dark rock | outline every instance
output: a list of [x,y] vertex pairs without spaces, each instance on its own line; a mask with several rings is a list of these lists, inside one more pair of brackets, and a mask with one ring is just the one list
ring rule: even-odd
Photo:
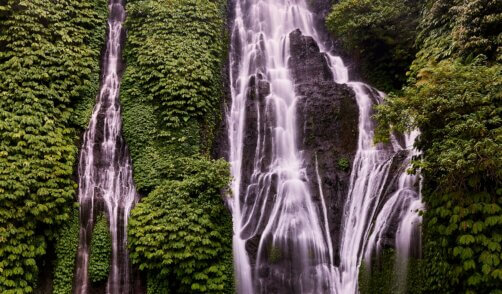
[[331,70],[327,63],[325,54],[320,53],[319,45],[314,41],[312,37],[306,37],[302,35],[301,31],[298,29],[290,33],[290,57],[288,64],[297,85],[308,84],[323,82],[333,82],[333,75]]
[[[290,34],[291,57],[289,61],[289,66],[296,84],[296,91],[299,96],[297,108],[298,117],[297,123],[301,132],[298,137],[298,147],[303,150],[304,158],[313,199],[320,205],[321,197],[318,186],[321,185],[327,209],[328,221],[336,264],[339,260],[338,253],[340,231],[342,220],[343,207],[347,196],[350,178],[350,168],[357,150],[358,132],[358,120],[359,112],[354,93],[348,86],[334,82],[332,74],[324,54],[319,52],[319,47],[311,37],[304,36],[297,30]],[[349,169],[338,163],[342,160],[348,162]],[[317,161],[321,184],[317,179],[316,162]]]

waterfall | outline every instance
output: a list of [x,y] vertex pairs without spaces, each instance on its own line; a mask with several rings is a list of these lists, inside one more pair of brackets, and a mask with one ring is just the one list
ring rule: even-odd
[[[234,180],[232,185],[233,197],[231,201],[234,223],[234,247],[239,293],[269,292],[262,277],[265,273],[293,293],[319,293],[332,292],[334,286],[331,257],[331,245],[328,241],[327,229],[322,221],[323,210],[314,204],[309,189],[301,152],[297,149],[296,101],[295,88],[288,69],[289,47],[289,33],[299,27],[305,33],[313,33],[313,17],[303,1],[242,1],[236,2],[236,15],[232,37],[233,41],[231,60],[232,67],[231,78],[232,103],[228,119],[229,123],[230,159]],[[247,163],[245,158],[253,154],[243,154],[249,131],[256,132],[253,163]],[[253,239],[257,247],[256,258],[251,266],[245,242]],[[251,174],[246,180],[243,173],[246,164],[251,166]],[[255,126],[245,126],[251,114],[256,118]]]
[[[358,270],[366,250],[379,238],[370,236],[376,219],[385,217],[379,210],[391,212],[394,199],[408,203],[399,216],[400,224],[396,241],[399,248],[410,247],[411,231],[409,221],[416,220],[416,212],[404,213],[419,205],[413,188],[415,178],[408,174],[400,177],[398,191],[387,201],[386,192],[394,156],[401,148],[394,137],[390,145],[374,144],[374,123],[372,119],[372,107],[382,99],[384,94],[361,82],[349,81],[348,69],[340,57],[332,55],[323,45],[314,24],[314,16],[308,9],[304,0],[237,0],[231,38],[230,73],[232,102],[227,116],[230,147],[229,158],[233,177],[231,206],[234,224],[234,252],[238,293],[282,293],[265,282],[270,278],[287,293],[357,293]],[[340,241],[340,264],[335,267],[323,193],[316,159],[316,175],[308,175],[297,142],[298,134],[295,87],[288,68],[289,49],[289,34],[296,29],[315,40],[329,63],[335,82],[349,86],[354,92],[359,110],[359,134],[357,152],[353,162],[348,194],[344,209]],[[319,184],[320,204],[313,201],[308,185],[310,177],[317,177]],[[410,192],[412,202],[400,198],[404,191]]]
[[[395,238],[395,248],[397,249],[396,270],[398,277],[401,281],[405,281],[408,269],[407,262],[410,256],[410,251],[415,250],[415,255],[420,255],[420,230],[421,217],[417,212],[424,209],[419,188],[417,190],[417,185],[419,181],[419,177],[414,174],[409,174],[406,168],[399,177],[397,190],[388,198],[383,207],[379,212],[374,224],[365,253],[365,261],[370,265],[372,254],[380,251],[383,247],[384,234],[389,230],[393,220],[398,219],[398,225]],[[409,165],[406,167],[411,167],[410,162],[413,156],[419,155],[417,150],[413,149],[413,143],[418,135],[418,131],[414,131],[405,135],[405,150],[408,152],[406,161]],[[401,282],[401,287],[406,284]],[[402,293],[405,289],[400,289]],[[414,239],[418,236],[418,240]],[[414,244],[416,248],[413,248]]]
[[78,193],[80,205],[80,238],[77,259],[75,286],[75,293],[87,293],[91,291],[88,277],[89,247],[96,214],[104,209],[108,219],[112,248],[109,274],[106,293],[130,293],[130,267],[126,244],[127,222],[129,213],[137,198],[133,181],[131,161],[127,147],[121,133],[121,114],[119,102],[119,95],[121,60],[121,45],[124,34],[123,24],[125,17],[124,4],[122,0],[109,0],[109,6],[108,31],[106,49],[103,57],[101,86],[88,128],[84,134],[78,169],[79,183]]
[[377,212],[384,190],[391,164],[391,157],[393,153],[380,144],[376,145],[373,142],[373,135],[374,126],[371,116],[375,98],[380,98],[380,95],[372,94],[372,89],[362,83],[352,82],[348,84],[355,90],[357,102],[360,110],[358,149],[353,164],[348,197],[344,211],[343,235],[341,237],[340,255],[341,261],[338,271],[340,282],[338,289],[338,293],[357,293],[357,286],[359,266],[362,259],[371,224]]

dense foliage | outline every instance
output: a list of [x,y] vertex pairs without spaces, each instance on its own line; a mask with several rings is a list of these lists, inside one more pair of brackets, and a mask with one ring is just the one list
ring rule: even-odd
[[87,98],[94,99],[97,90],[99,70],[99,54],[104,34],[106,14],[106,0],[91,0],[83,1],[71,0],[53,1],[39,0],[23,1],[5,0],[0,2],[0,206],[0,293],[32,293],[37,274],[37,259],[45,254],[47,240],[53,238],[59,225],[69,220],[76,186],[72,178],[77,149],[75,142],[78,137],[77,127],[80,121],[74,117],[74,108]]
[[220,293],[225,290],[233,277],[227,273],[227,267],[231,265],[231,254],[226,249],[232,233],[225,228],[232,222],[218,196],[221,189],[225,188],[229,183],[228,166],[223,160],[215,162],[205,159],[196,159],[186,158],[183,170],[179,173],[180,180],[170,180],[159,186],[133,210],[129,227],[129,242],[131,249],[130,255],[132,262],[138,264],[141,270],[150,270],[168,278],[178,293]]
[[95,222],[92,234],[90,246],[90,254],[88,270],[89,272],[89,278],[92,283],[97,283],[106,281],[110,270],[110,262],[112,246],[108,222],[105,215],[102,212],[97,218]]
[[333,33],[336,39],[340,40],[347,51],[359,61],[361,73],[371,84],[383,90],[389,90],[399,88],[406,80],[405,74],[414,57],[415,50],[414,45],[417,31],[418,15],[422,0],[340,0],[333,8],[326,20],[328,29]]
[[440,0],[438,1],[427,1],[420,25],[420,32],[416,42],[421,49],[418,54],[412,69],[417,70],[425,66],[430,61],[439,61],[448,58],[460,58],[466,61],[470,61],[482,53],[489,61],[502,61],[502,40],[500,36],[500,28],[502,8],[500,1],[492,0],[475,0],[471,1],[455,0]]
[[423,153],[414,163],[424,176],[423,195],[427,208],[424,217],[424,262],[422,282],[424,293],[500,293],[502,282],[502,186],[502,76],[500,27],[502,23],[502,3],[498,1],[428,1],[420,27],[420,34],[417,40],[420,50],[410,69],[408,84],[401,92],[389,96],[383,105],[379,106],[376,118],[379,122],[378,138],[384,140],[389,131],[405,131],[417,128],[422,132],[415,146]]
[[221,70],[225,52],[224,31],[224,1],[190,0],[132,0],[127,3],[128,17],[127,23],[128,39],[125,51],[126,69],[122,80],[121,101],[123,108],[123,131],[132,157],[136,187],[143,197],[131,213],[129,225],[129,243],[131,260],[148,276],[148,293],[231,293],[233,289],[233,269],[231,259],[231,223],[229,214],[224,207],[220,192],[228,183],[228,166],[221,161],[207,159],[219,118],[220,101],[222,97],[221,84]]
[[162,119],[162,123],[169,127],[182,127],[188,120],[202,118],[219,105],[220,74],[221,55],[223,46],[223,16],[218,2],[195,0],[144,1],[130,1],[127,7],[130,16],[127,24],[133,33],[129,38],[129,54],[134,56],[135,66],[129,69],[128,76],[136,79],[137,87],[143,89],[142,95],[146,101],[153,102]]
[[445,61],[423,68],[412,85],[404,89],[400,96],[390,96],[386,104],[379,106],[380,113],[376,117],[381,123],[381,130],[391,122],[394,130],[403,131],[408,129],[419,128],[422,132],[415,145],[423,152],[424,160],[416,163],[426,175],[432,179],[445,190],[466,189],[468,185],[481,188],[502,177],[502,160],[500,147],[502,143],[502,107],[500,103],[502,87],[502,65],[487,66],[473,63],[464,65],[457,61]]
[[55,240],[56,241],[55,249],[56,257],[54,270],[53,287],[53,294],[64,294],[71,293],[73,284],[75,263],[79,242],[79,230],[80,226],[78,209],[74,209],[69,221],[62,227]]

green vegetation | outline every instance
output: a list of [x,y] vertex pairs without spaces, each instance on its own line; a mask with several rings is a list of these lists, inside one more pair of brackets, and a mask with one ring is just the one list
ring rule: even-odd
[[344,47],[359,63],[359,68],[364,79],[368,81],[379,89],[387,91],[400,88],[406,80],[405,74],[414,57],[416,51],[414,44],[417,32],[416,27],[418,23],[418,17],[421,0],[340,0],[333,8],[326,20],[327,27],[334,34],[335,38],[341,41]]
[[111,238],[109,230],[109,226],[105,215],[102,212],[97,218],[94,226],[91,241],[90,249],[89,268],[88,267],[89,274],[89,278],[92,283],[96,283],[103,282],[107,280],[110,268],[111,246]]
[[465,189],[469,186],[480,188],[502,176],[502,159],[500,155],[502,112],[500,101],[500,95],[502,88],[502,66],[471,63],[465,65],[457,61],[446,60],[421,69],[414,83],[397,96],[393,95],[387,99],[387,103],[379,107],[380,113],[376,116],[385,135],[387,129],[403,131],[418,127],[421,131],[421,135],[416,145],[423,153],[424,160],[414,163],[419,169],[445,190]]
[[[37,261],[45,254],[47,241],[54,239],[60,225],[70,220],[71,209],[75,194],[76,184],[72,178],[77,151],[76,141],[83,121],[75,112],[75,108],[84,109],[85,99],[94,99],[97,90],[99,71],[99,55],[105,33],[106,0],[89,0],[85,1],[69,0],[55,2],[43,0],[21,1],[5,0],[0,2],[0,192],[0,280],[0,293],[29,293],[33,291],[38,272]],[[58,264],[66,263],[61,259]]]
[[73,284],[75,263],[79,242],[79,213],[78,209],[74,209],[69,221],[66,225],[62,227],[61,231],[57,234],[56,239],[55,251],[56,253],[56,264],[54,269],[53,292],[55,294],[64,294],[71,293]]
[[[502,40],[499,35],[502,22],[502,5],[500,1],[481,0],[465,1],[461,0],[415,1],[416,5],[404,0],[381,1],[344,0],[335,5],[327,23],[330,28],[349,49],[367,53],[366,58],[374,64],[381,63],[377,40],[398,40],[388,42],[391,56],[396,59],[387,65],[408,70],[406,83],[403,88],[390,94],[378,108],[375,117],[379,124],[376,134],[377,141],[386,141],[391,131],[403,132],[418,129],[422,132],[415,145],[422,153],[414,162],[414,168],[424,175],[423,197],[427,207],[424,217],[424,259],[417,262],[416,270],[410,273],[414,285],[407,288],[409,293],[499,293],[502,282],[501,244],[502,240],[502,118]],[[408,48],[409,53],[418,52],[409,67],[399,62],[401,55],[393,51]],[[370,72],[391,82],[395,71],[386,68],[387,75],[381,75],[380,66]],[[362,291],[377,287],[363,282],[361,286]],[[384,271],[371,278],[375,282],[389,271]],[[419,7],[422,13],[409,13]],[[362,60],[363,72],[367,61]],[[404,80],[405,76],[401,74],[399,79]],[[376,81],[368,76],[370,82]]]
[[162,275],[158,275],[157,273],[150,272],[147,277],[147,294],[169,294],[169,288],[168,281],[166,281]]
[[408,294],[422,293],[423,283],[422,278],[424,265],[421,259],[410,258],[408,261],[400,260],[395,250],[390,248],[386,248],[381,252],[379,256],[374,256],[370,263],[362,262],[359,273],[358,286],[361,294],[372,294],[374,293],[385,294],[409,293]]
[[177,289],[177,293],[219,293],[223,292],[233,277],[228,274],[228,264],[225,259],[231,259],[231,253],[226,248],[231,237],[231,231],[227,230],[232,221],[218,196],[221,189],[227,187],[229,181],[228,166],[224,161],[213,161],[201,158],[197,159],[186,158],[184,168],[179,175],[182,179],[167,181],[158,187],[138,204],[132,212],[129,227],[130,256],[133,263],[138,264],[141,270],[150,270],[168,278],[171,284]]
[[[374,63],[380,63],[379,59],[373,59],[372,54],[380,54],[373,46],[367,46],[366,36],[371,39],[395,33],[405,36],[394,48],[410,48],[409,38],[414,36],[381,24],[393,20],[406,20],[401,17],[382,17],[386,15],[408,15],[416,21],[406,21],[411,27],[403,25],[405,29],[415,33],[417,54],[409,68],[407,83],[402,90],[390,94],[377,109],[376,119],[379,123],[376,136],[379,141],[386,141],[391,130],[401,132],[419,129],[421,134],[415,145],[423,154],[413,162],[415,169],[419,169],[424,177],[423,194],[427,209],[424,215],[424,266],[414,278],[420,279],[422,293],[495,293],[502,282],[501,244],[502,238],[502,189],[500,185],[502,178],[502,106],[501,102],[502,78],[500,26],[502,21],[502,4],[498,1],[446,1],[424,1],[422,16],[409,14],[404,7],[408,1],[341,1],[336,5],[327,23],[349,48],[363,48],[374,52],[367,55]],[[343,24],[344,19],[357,19],[344,12],[362,14],[363,18]],[[373,73],[379,75],[379,67]]]
[[348,158],[345,157],[341,157],[337,162],[337,166],[340,170],[344,171],[348,171],[350,168],[350,162]]
[[[413,65],[408,86],[400,93],[389,97],[384,105],[380,106],[376,117],[380,124],[379,134],[385,136],[388,130],[402,131],[418,128],[422,131],[416,146],[422,151],[422,157],[415,160],[415,167],[420,169],[425,178],[423,195],[427,206],[425,217],[425,241],[424,255],[428,266],[424,270],[425,291],[440,293],[489,293],[496,290],[502,282],[501,244],[502,238],[502,190],[500,185],[502,178],[502,107],[501,103],[502,83],[502,67],[491,53],[493,49],[489,46],[477,56],[471,56],[475,46],[466,41],[465,45],[457,46],[460,42],[453,42],[459,35],[459,31],[465,32],[469,29],[458,29],[461,16],[444,20],[444,14],[436,12],[440,3],[435,3],[428,11],[424,21],[438,16],[444,25],[432,29],[425,24],[423,46]],[[450,7],[448,11],[465,11],[473,3],[458,7]],[[478,10],[480,19],[486,19],[485,10]],[[502,8],[499,4],[498,14],[502,14]],[[444,49],[450,44],[450,53]],[[495,8],[488,13],[497,12]]]
[[140,194],[144,196],[131,213],[128,233],[131,261],[148,275],[148,293],[232,293],[234,289],[231,245],[232,226],[230,216],[223,204],[220,191],[229,184],[228,166],[224,161],[208,159],[217,123],[221,120],[219,112],[222,95],[221,71],[225,53],[224,22],[225,3],[203,0],[132,0],[127,3],[128,17],[128,41],[125,51],[127,66],[122,82],[121,101],[123,108],[123,129],[133,162],[135,183]]
[[373,293],[386,294],[391,294],[398,293],[396,267],[395,269],[396,261],[396,255],[394,249],[385,249],[378,258],[374,258],[370,263],[362,262],[359,274],[359,290],[361,294],[369,294]]
[[270,263],[272,264],[276,263],[281,260],[282,254],[281,249],[278,247],[272,244],[270,244],[268,254],[268,258]]

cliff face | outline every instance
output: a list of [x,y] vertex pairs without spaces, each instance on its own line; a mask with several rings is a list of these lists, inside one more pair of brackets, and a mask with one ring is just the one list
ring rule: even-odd
[[[348,86],[334,82],[332,74],[324,54],[320,53],[319,47],[312,38],[303,36],[300,31],[296,30],[290,34],[291,57],[289,62],[289,66],[296,85],[296,91],[299,99],[297,108],[298,118],[297,124],[302,131],[298,136],[298,144],[303,151],[310,189],[313,197],[320,207],[321,188],[327,208],[327,213],[335,260],[336,265],[339,259],[337,255],[339,243],[339,238],[342,220],[343,206],[348,193],[351,163],[357,150],[358,130],[358,118],[359,112],[354,93]],[[317,178],[317,170],[319,174]]]
[[[327,210],[327,220],[332,241],[333,252],[339,252],[338,248],[342,219],[343,208],[348,192],[351,164],[357,150],[359,112],[354,93],[348,86],[334,82],[332,73],[324,54],[320,52],[318,44],[310,37],[304,37],[300,31],[296,30],[290,34],[290,57],[288,65],[295,87],[297,98],[297,147],[303,155],[308,187],[317,208],[321,212],[321,186]],[[273,146],[270,142],[272,128],[266,127],[275,125],[274,111],[267,109],[266,97],[270,94],[270,84],[260,72],[267,72],[258,70],[256,74],[249,77],[249,85],[246,93],[245,114],[243,125],[243,154],[241,170],[241,189],[238,196],[245,207],[264,207],[259,216],[253,217],[242,232],[241,237],[246,240],[245,247],[250,259],[250,265],[254,269],[257,262],[258,248],[266,222],[276,201],[276,197],[266,197],[259,191],[248,188],[253,181],[253,172],[266,172],[272,158]],[[275,293],[291,293],[287,282],[282,283],[275,273],[280,273],[279,264],[269,263],[265,266],[261,265],[257,271],[252,270],[255,279],[260,279],[262,289]],[[236,81],[230,82],[231,76],[236,77],[238,64],[241,58],[239,38],[231,38],[230,52],[233,63],[229,62],[223,75],[227,79],[225,90],[227,98],[222,108],[229,110],[231,102],[231,87]],[[228,159],[228,143],[227,120],[220,127],[219,138],[215,154]],[[329,39],[323,28],[322,20],[330,5],[327,0],[322,6],[321,0],[313,10],[316,14],[317,24],[320,28],[322,35]],[[271,188],[266,194],[271,195],[278,194],[274,189],[278,180],[277,175],[265,178]],[[256,59],[255,66],[259,69],[264,68],[265,58],[258,53]],[[335,255],[335,262],[338,263],[339,257]]]

